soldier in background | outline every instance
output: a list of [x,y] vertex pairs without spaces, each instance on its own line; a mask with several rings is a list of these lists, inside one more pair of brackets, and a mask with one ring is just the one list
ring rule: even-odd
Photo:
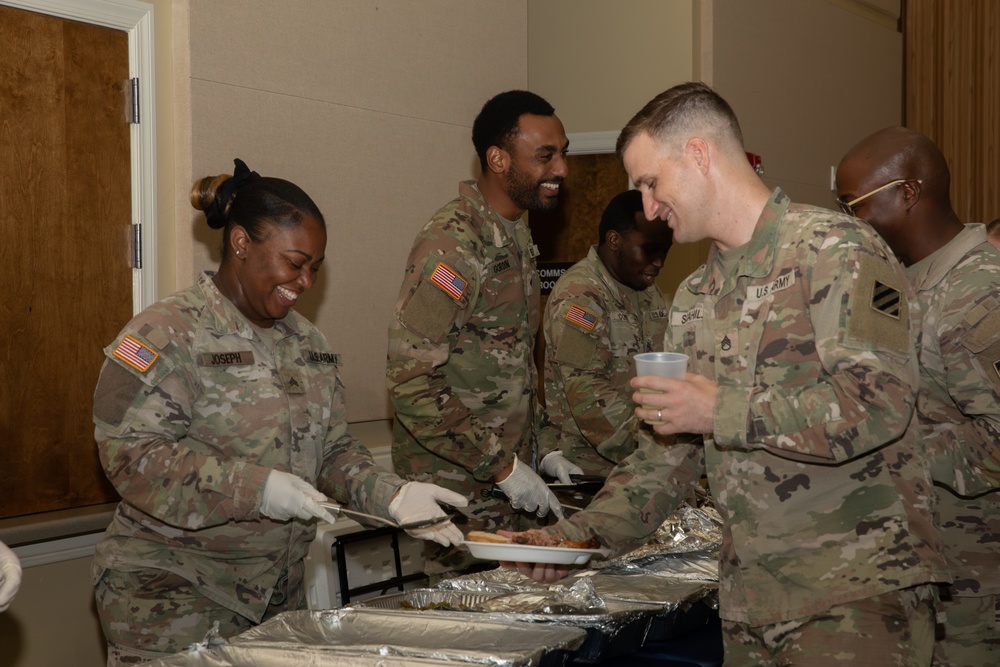
[[[819,208],[792,204],[780,187],[770,191],[747,161],[737,118],[725,100],[703,83],[677,85],[653,99],[626,125],[618,139],[618,152],[631,179],[643,195],[646,216],[670,225],[676,242],[714,241],[707,260],[675,293],[665,349],[691,356],[685,380],[638,376],[632,387],[646,390],[636,414],[661,435],[677,435],[678,443],[665,445],[641,429],[639,449],[614,470],[592,504],[549,529],[575,542],[595,535],[617,551],[645,541],[686,496],[705,471],[724,524],[720,561],[720,610],[726,667],[773,665],[929,665],[933,653],[935,583],[948,578],[931,512],[932,490],[913,408],[920,375],[914,346],[920,320],[900,265],[870,227],[850,217]],[[520,564],[520,570],[544,581],[560,576],[560,567]]]
[[1000,218],[997,218],[990,221],[987,225],[987,239],[991,244],[1000,249]]
[[[105,351],[106,358],[94,396],[95,435],[105,472],[122,498],[95,555],[93,573],[99,615],[108,645],[108,666],[146,662],[204,640],[213,626],[223,638],[233,636],[283,611],[305,608],[303,560],[315,535],[315,519],[335,520],[319,503],[328,498],[402,523],[444,515],[437,502],[465,505],[463,496],[432,485],[408,482],[377,468],[369,452],[348,434],[338,363],[321,332],[292,309],[300,295],[312,286],[325,256],[326,234],[324,218],[307,194],[289,181],[258,176],[237,159],[236,175],[201,179],[192,194],[192,204],[205,212],[209,226],[224,229],[222,260],[217,273],[205,272],[198,283],[147,308],[133,319]],[[410,534],[445,544],[460,543],[463,535],[448,521]]]
[[950,173],[944,155],[930,139],[914,130],[898,127],[884,129],[862,140],[843,157],[836,174],[838,203],[845,212],[865,220],[882,236],[905,267],[905,273],[920,301],[923,324],[919,348],[921,379],[917,408],[923,440],[931,448],[932,470],[937,498],[935,513],[955,583],[943,589],[941,605],[945,615],[945,635],[936,645],[934,664],[944,667],[984,667],[1000,664],[1000,392],[1000,253],[988,241],[985,225],[962,223],[950,204]]
[[547,302],[543,324],[545,340],[545,393],[547,414],[562,430],[578,437],[577,446],[564,452],[566,458],[582,468],[585,473],[606,476],[612,467],[635,450],[638,420],[634,415],[635,404],[631,399],[630,379],[635,375],[634,354],[662,350],[669,306],[655,282],[671,244],[671,229],[659,221],[647,221],[643,213],[642,195],[634,189],[614,196],[605,208],[599,224],[599,244],[590,248],[588,256],[567,270],[557,282]]
[[[536,460],[548,475],[565,478],[581,469],[570,464],[558,450],[559,438],[538,400],[533,348],[539,321],[540,288],[536,268],[537,250],[523,216],[526,211],[554,209],[567,169],[565,132],[551,105],[534,93],[514,90],[490,98],[474,121],[472,136],[483,174],[476,180],[459,183],[458,197],[441,208],[418,234],[408,259],[389,334],[387,382],[395,414],[392,454],[395,471],[409,479],[434,481],[469,498],[464,530],[524,529],[551,511],[561,516],[559,503],[535,470]],[[432,573],[463,569],[476,563],[466,551],[428,546],[426,569]],[[494,483],[507,496],[505,501],[492,494]]]

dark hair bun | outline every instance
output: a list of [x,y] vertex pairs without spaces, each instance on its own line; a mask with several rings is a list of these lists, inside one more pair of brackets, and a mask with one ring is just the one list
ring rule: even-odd
[[[228,202],[220,202],[216,205],[216,200],[224,183],[232,177],[226,173],[221,175],[204,177],[195,182],[190,193],[190,200],[193,207],[197,210],[206,212],[207,222],[212,229],[222,229],[225,225],[225,212],[228,207]],[[218,215],[219,211],[223,215]]]

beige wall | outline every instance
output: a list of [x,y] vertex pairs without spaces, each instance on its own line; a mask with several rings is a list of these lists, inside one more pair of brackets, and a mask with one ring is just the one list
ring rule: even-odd
[[[619,0],[613,3],[602,0],[528,0],[528,78],[530,88],[546,97],[553,105],[569,133],[616,132],[650,99],[670,86],[695,78],[695,0]],[[703,262],[706,245],[696,244],[672,248],[657,282],[665,293],[672,295],[678,284]],[[598,209],[591,215],[595,229],[601,213]]]
[[[337,2],[245,0],[193,0],[186,5],[190,29],[189,75],[179,95],[190,100],[190,154],[178,154],[178,191],[203,174],[231,173],[233,157],[241,157],[258,173],[288,178],[308,191],[328,219],[329,234],[326,261],[317,285],[299,308],[321,328],[342,358],[351,422],[389,417],[384,378],[388,324],[412,239],[435,210],[457,194],[457,181],[474,176],[470,125],[484,101],[499,91],[527,85],[526,1],[400,0],[342,0]],[[199,270],[217,266],[220,236],[198,221],[187,203],[178,203],[179,234],[193,228],[193,244],[179,237],[178,254],[192,259],[189,267],[179,262],[178,280],[188,284]]]
[[528,0],[528,82],[531,89],[547,98],[553,105],[569,133],[617,131],[653,96],[674,84],[691,79],[693,68],[693,0]]
[[794,201],[828,207],[833,206],[829,171],[849,148],[866,135],[883,127],[902,123],[902,36],[895,28],[891,1],[759,0],[752,2],[706,1],[712,13],[709,35],[703,37],[712,49],[712,67],[705,77],[730,102],[740,119],[747,149],[761,155],[768,185],[782,187]]

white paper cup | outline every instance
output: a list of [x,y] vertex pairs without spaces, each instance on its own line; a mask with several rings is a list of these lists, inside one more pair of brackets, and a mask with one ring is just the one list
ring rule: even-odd
[[679,353],[667,352],[653,352],[649,353],[642,353],[634,355],[637,376],[657,376],[672,379],[680,380],[684,379],[687,369],[688,355]]

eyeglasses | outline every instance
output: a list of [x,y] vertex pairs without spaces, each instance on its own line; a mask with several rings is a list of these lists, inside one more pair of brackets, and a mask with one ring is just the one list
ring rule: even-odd
[[[845,202],[838,197],[835,201],[841,211],[848,215],[855,216],[855,208],[858,203],[887,188],[905,183],[914,179],[898,179],[890,182],[848,202]],[[917,179],[915,183],[922,184],[922,180]]]

